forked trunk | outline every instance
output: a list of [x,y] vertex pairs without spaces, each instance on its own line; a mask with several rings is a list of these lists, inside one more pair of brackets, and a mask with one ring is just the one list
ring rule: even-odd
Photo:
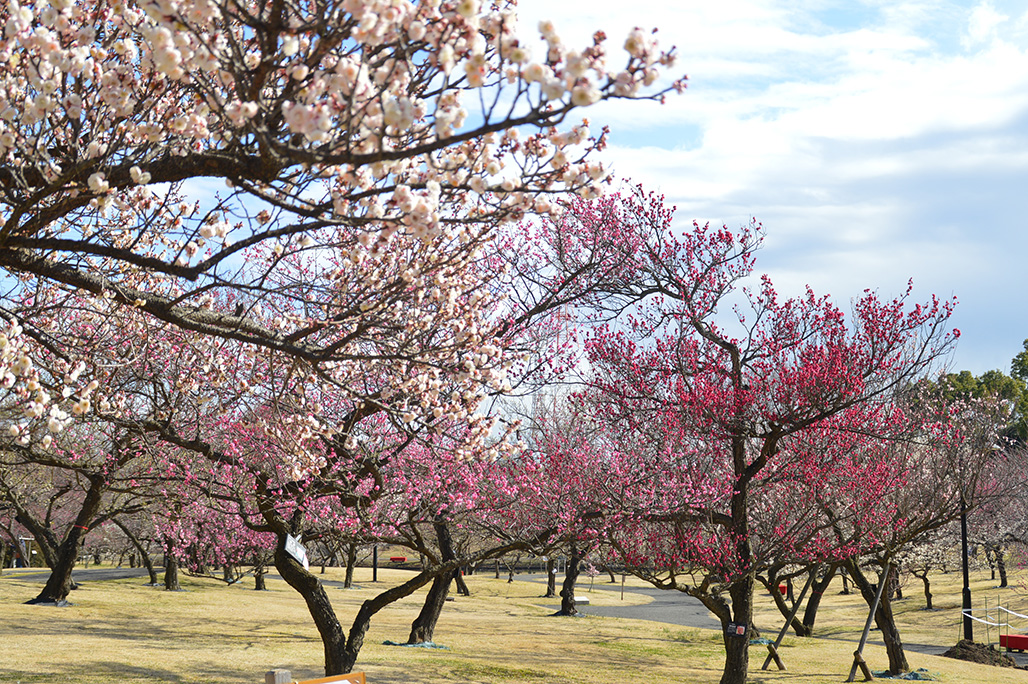
[[48,603],[65,604],[69,592],[76,588],[72,575],[82,541],[101,506],[103,494],[106,488],[106,480],[99,476],[90,476],[90,484],[75,520],[59,546],[49,548],[55,540],[51,534],[48,539],[49,543],[41,545],[51,569],[51,574],[43,589],[37,597],[27,602],[31,604]]
[[275,566],[282,578],[301,595],[317,628],[323,644],[325,676],[330,676],[348,673],[353,667],[367,628],[365,624],[355,650],[348,649],[344,633],[322,584],[318,578],[307,570],[285,551],[286,535],[279,535],[274,556]]
[[80,541],[86,531],[74,525],[56,552],[51,573],[42,591],[33,599],[26,603],[30,604],[53,603],[60,605],[64,605],[69,594],[76,586],[72,579],[72,574],[77,558]]

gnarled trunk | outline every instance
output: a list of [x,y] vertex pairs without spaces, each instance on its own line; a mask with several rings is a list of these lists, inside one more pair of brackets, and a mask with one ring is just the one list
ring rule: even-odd
[[911,572],[922,581],[924,588],[924,592],[926,603],[926,610],[933,610],[932,595],[930,588],[930,581],[928,571],[926,568],[923,573],[919,573],[917,570]]
[[407,644],[419,644],[433,642],[434,630],[443,609],[448,592],[448,588],[451,582],[451,575],[436,577],[431,584],[425,601],[419,614],[412,624]]
[[[906,658],[900,635],[891,606],[892,602],[888,591],[883,591],[875,615],[875,622],[882,634],[889,660],[888,671],[892,674],[897,674],[909,671],[909,665]],[[852,580],[869,606],[873,606],[876,595],[876,585],[871,583],[860,569],[856,560],[852,559],[846,562]],[[883,581],[887,582],[893,567],[890,563],[889,572],[885,573]]]
[[74,522],[61,543],[54,548],[55,539],[52,534],[42,536],[46,543],[40,544],[51,570],[51,574],[43,589],[37,597],[27,602],[31,604],[48,603],[64,604],[70,591],[76,588],[72,578],[72,572],[78,557],[79,548],[84,537],[101,507],[102,499],[107,483],[103,476],[88,476],[90,484]]
[[[438,576],[433,580],[421,610],[419,614],[412,624],[407,643],[412,644],[428,643],[432,642],[436,625],[444,607],[450,584],[452,580],[459,576],[459,569]],[[443,562],[454,561],[456,557],[452,544],[452,539],[447,524],[439,519],[433,524]]]
[[581,564],[584,556],[575,543],[572,543],[570,549],[570,556],[566,566],[565,576],[560,593],[561,601],[561,608],[555,615],[568,616],[573,616],[578,614],[575,598],[575,591],[577,580],[581,570]]

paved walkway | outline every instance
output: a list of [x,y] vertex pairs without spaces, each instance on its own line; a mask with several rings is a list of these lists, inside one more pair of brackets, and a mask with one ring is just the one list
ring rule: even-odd
[[[681,592],[650,587],[626,587],[625,591],[652,597],[652,602],[641,605],[611,606],[579,605],[579,612],[588,615],[645,620],[696,628],[720,629],[720,621],[704,607],[700,601]],[[940,656],[949,647],[904,642],[904,648],[908,651]],[[621,591],[621,584],[611,584],[605,580],[592,584],[592,590]],[[1028,653],[1007,653],[1021,666],[1028,665]],[[522,575],[517,579],[545,584],[545,575]],[[769,638],[774,638],[781,627],[780,623],[773,626],[773,632],[763,634]],[[884,646],[880,639],[875,640],[876,632],[872,631],[869,643]],[[841,640],[856,643],[855,639],[818,636],[814,638]],[[545,606],[552,605],[555,611],[559,608],[559,601]],[[578,595],[582,595],[585,586],[580,583]]]

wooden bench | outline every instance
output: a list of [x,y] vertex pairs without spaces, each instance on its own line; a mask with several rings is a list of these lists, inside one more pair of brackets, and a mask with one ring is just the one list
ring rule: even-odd
[[265,676],[265,684],[366,684],[365,674],[362,672],[353,672],[346,674],[301,681],[297,682],[293,680],[289,670],[276,669],[276,670],[268,671]]
[[1028,650],[1028,635],[1020,634],[1001,634],[999,637],[1001,647],[1005,647],[1009,651],[1015,651],[1020,652]]

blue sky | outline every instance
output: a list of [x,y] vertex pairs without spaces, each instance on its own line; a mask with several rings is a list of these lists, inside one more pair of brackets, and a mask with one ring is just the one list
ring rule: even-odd
[[1022,2],[854,2],[746,0],[642,0],[636,4],[605,0],[520,1],[521,34],[533,37],[539,18],[551,18],[567,46],[584,47],[598,28],[608,33],[610,53],[617,55],[630,27],[657,28],[661,44],[678,46],[680,72],[689,74],[689,90],[665,103],[605,103],[587,112],[595,127],[610,125],[613,142],[604,157],[618,175],[665,194],[684,224],[696,219],[738,226],[755,216],[767,229],[766,245],[758,257],[757,270],[769,274],[783,295],[799,294],[806,283],[844,304],[870,287],[887,296],[899,295],[913,277],[917,299],[956,295],[960,301],[953,323],[963,333],[950,367],[979,373],[996,367],[1009,372],[1009,362],[1028,336],[1028,74],[1028,7]]

